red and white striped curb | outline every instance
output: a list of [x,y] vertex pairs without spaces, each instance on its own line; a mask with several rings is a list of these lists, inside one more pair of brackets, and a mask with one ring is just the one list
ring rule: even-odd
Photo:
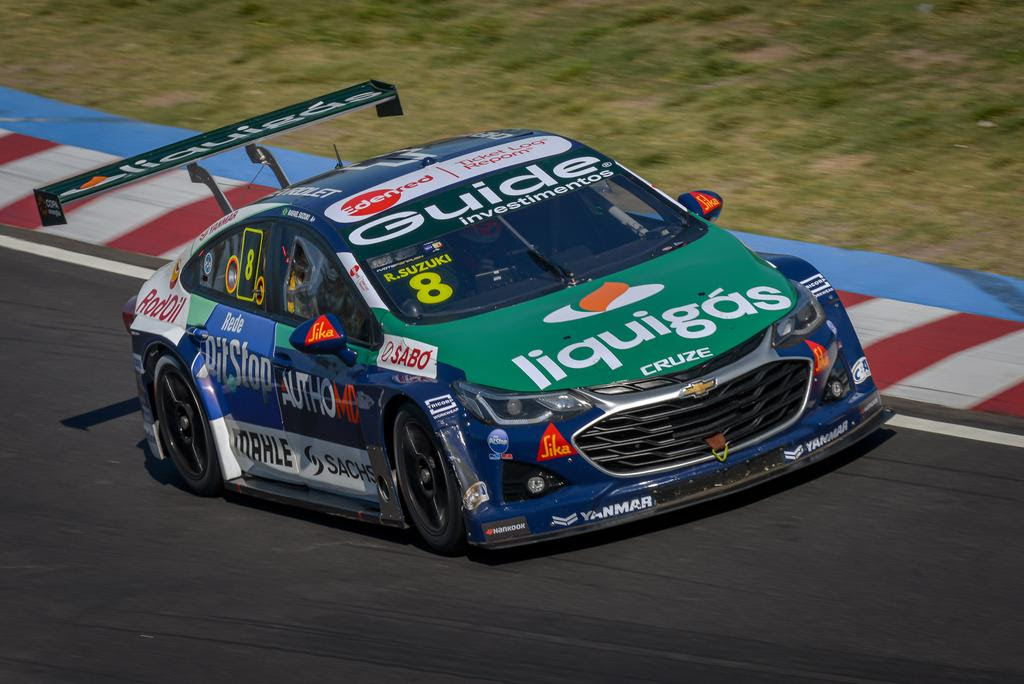
[[[1024,416],[1024,323],[1005,320],[894,300],[840,292],[866,351],[875,380],[883,394],[958,408],[982,410]],[[33,229],[121,249],[172,258],[200,229],[216,220],[221,214],[207,187],[189,182],[186,171],[177,170],[67,206],[68,225],[41,228],[31,189],[114,160],[114,156],[85,148],[60,144],[0,129],[0,223]],[[217,177],[233,206],[243,205],[270,192],[274,188]]]
[[[221,213],[209,190],[204,185],[191,183],[185,170],[177,169],[131,185],[70,204],[65,208],[68,220],[66,225],[41,228],[32,189],[116,160],[115,156],[85,148],[61,144],[0,129],[0,223],[32,229],[125,250],[160,256],[172,257],[204,227],[217,219]],[[251,185],[217,176],[232,207],[244,205],[275,190],[269,186]]]

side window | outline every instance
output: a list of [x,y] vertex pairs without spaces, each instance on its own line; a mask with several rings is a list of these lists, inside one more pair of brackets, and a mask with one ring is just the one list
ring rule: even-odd
[[319,245],[293,229],[287,227],[282,233],[283,240],[284,276],[281,286],[281,302],[285,314],[299,322],[327,313],[333,313],[339,318],[350,340],[366,344],[370,338],[370,314],[352,285],[335,261],[327,256]]
[[218,299],[232,300],[236,305],[266,311],[266,260],[271,236],[268,226],[245,226],[229,233],[207,247],[197,255],[198,273],[198,286],[203,289],[211,290],[219,295]]

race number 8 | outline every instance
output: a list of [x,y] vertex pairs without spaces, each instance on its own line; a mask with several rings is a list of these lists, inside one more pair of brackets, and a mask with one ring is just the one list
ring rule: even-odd
[[416,291],[418,300],[425,304],[437,304],[445,301],[451,297],[453,293],[453,288],[442,282],[441,277],[438,273],[428,271],[414,276],[409,280],[409,284],[412,289]]

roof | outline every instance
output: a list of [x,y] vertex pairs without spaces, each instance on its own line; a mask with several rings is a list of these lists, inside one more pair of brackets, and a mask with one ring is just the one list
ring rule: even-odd
[[544,131],[525,129],[502,129],[482,132],[434,141],[416,146],[404,148],[302,180],[263,198],[257,202],[284,202],[322,217],[326,208],[337,201],[383,185],[418,168],[425,168],[441,162],[532,136],[553,135]]

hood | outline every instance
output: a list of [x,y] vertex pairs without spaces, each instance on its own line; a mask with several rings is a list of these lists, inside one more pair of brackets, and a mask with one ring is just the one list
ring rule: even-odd
[[711,226],[707,234],[693,243],[626,270],[509,307],[455,321],[426,325],[408,325],[388,317],[385,331],[438,346],[437,361],[463,370],[469,382],[516,391],[544,391],[597,385],[673,373],[704,362],[740,344],[793,309],[797,297],[789,280],[724,230]]

